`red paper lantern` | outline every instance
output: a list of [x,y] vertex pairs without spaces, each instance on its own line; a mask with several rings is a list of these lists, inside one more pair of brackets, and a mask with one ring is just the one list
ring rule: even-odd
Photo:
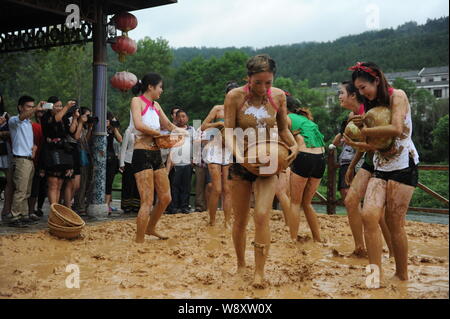
[[120,63],[125,61],[125,56],[134,54],[137,50],[137,46],[136,42],[132,39],[122,35],[116,38],[116,42],[111,45],[112,49],[119,54],[119,59]]
[[132,14],[127,12],[123,12],[114,16],[113,19],[115,25],[117,29],[118,29],[125,33],[136,28],[138,23],[137,18]]
[[113,87],[122,91],[123,92],[125,92],[129,90],[135,86],[138,81],[137,77],[132,73],[125,71],[121,71],[123,72],[118,72],[111,78],[110,82],[112,86]]

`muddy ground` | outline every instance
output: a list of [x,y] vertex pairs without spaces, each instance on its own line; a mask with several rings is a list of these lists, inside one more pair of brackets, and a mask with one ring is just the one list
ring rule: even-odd
[[[109,221],[86,225],[80,238],[72,241],[58,239],[50,235],[47,230],[40,230],[34,233],[6,234],[0,236],[0,298],[227,298],[271,298],[290,299],[313,298],[449,298],[449,225],[405,222],[409,241],[409,269],[410,279],[407,283],[392,280],[395,265],[393,258],[389,258],[385,244],[383,263],[386,278],[380,289],[369,289],[366,285],[368,259],[352,257],[353,241],[346,216],[331,216],[318,214],[324,243],[312,242],[304,217],[301,222],[301,241],[295,244],[291,242],[280,211],[273,211],[271,224],[272,242],[266,267],[266,289],[256,289],[251,286],[254,266],[253,246],[254,226],[251,219],[248,229],[246,259],[248,272],[241,277],[236,274],[236,261],[230,230],[225,230],[222,225],[223,212],[219,212],[216,227],[207,227],[207,213],[164,215],[159,223],[159,231],[170,236],[169,240],[164,241],[148,237],[143,245],[134,244],[135,230],[135,219]],[[66,279],[75,272],[66,272],[66,267],[71,264],[77,265],[80,272],[80,288],[66,288]]]

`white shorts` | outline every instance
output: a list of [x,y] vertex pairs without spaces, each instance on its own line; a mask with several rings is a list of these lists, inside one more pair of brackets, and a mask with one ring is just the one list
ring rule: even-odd
[[233,162],[232,161],[232,154],[227,148],[223,148],[220,144],[218,145],[212,141],[206,145],[203,151],[203,161],[208,164],[230,165],[229,164]]

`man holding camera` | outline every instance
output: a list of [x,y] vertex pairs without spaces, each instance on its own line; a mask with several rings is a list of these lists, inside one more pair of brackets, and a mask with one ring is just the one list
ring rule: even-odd
[[26,223],[40,218],[36,216],[29,216],[28,211],[28,199],[31,193],[32,180],[34,172],[34,165],[33,160],[36,150],[33,133],[32,124],[30,119],[36,111],[43,111],[42,107],[45,102],[41,101],[37,107],[35,107],[35,100],[29,96],[22,96],[18,102],[18,107],[19,115],[11,117],[8,122],[11,136],[13,159],[12,163],[13,175],[13,183],[15,187],[12,204],[11,215],[9,221],[9,225],[15,227],[27,227]]

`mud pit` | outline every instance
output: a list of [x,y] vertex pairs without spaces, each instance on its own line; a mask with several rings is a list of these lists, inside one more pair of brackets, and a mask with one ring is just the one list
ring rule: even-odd
[[[249,223],[246,254],[247,272],[241,278],[236,273],[236,261],[230,230],[223,230],[222,223],[223,212],[219,212],[216,227],[207,227],[207,213],[195,213],[188,215],[164,215],[159,225],[161,232],[170,236],[170,240],[162,241],[148,236],[144,244],[138,245],[133,242],[135,235],[135,220],[113,221],[85,227],[81,238],[73,241],[60,240],[53,237],[45,230],[36,233],[0,236],[0,298],[226,298],[276,298],[289,299],[312,298],[449,298],[449,277],[448,258],[449,254],[448,225],[429,224],[416,222],[406,222],[409,245],[409,282],[405,283],[391,280],[395,267],[393,258],[389,259],[386,246],[383,261],[386,280],[380,289],[367,289],[366,284],[366,272],[367,260],[349,256],[353,248],[353,241],[346,216],[318,215],[325,243],[314,243],[310,238],[310,233],[302,215],[300,234],[303,240],[295,244],[290,242],[287,229],[284,224],[281,212],[273,211],[271,224],[272,243],[266,268],[267,288],[255,290],[251,285],[254,263],[252,242],[254,226],[251,219]],[[80,289],[66,289],[66,278],[71,274],[65,270],[68,264],[77,264],[80,270]]]

